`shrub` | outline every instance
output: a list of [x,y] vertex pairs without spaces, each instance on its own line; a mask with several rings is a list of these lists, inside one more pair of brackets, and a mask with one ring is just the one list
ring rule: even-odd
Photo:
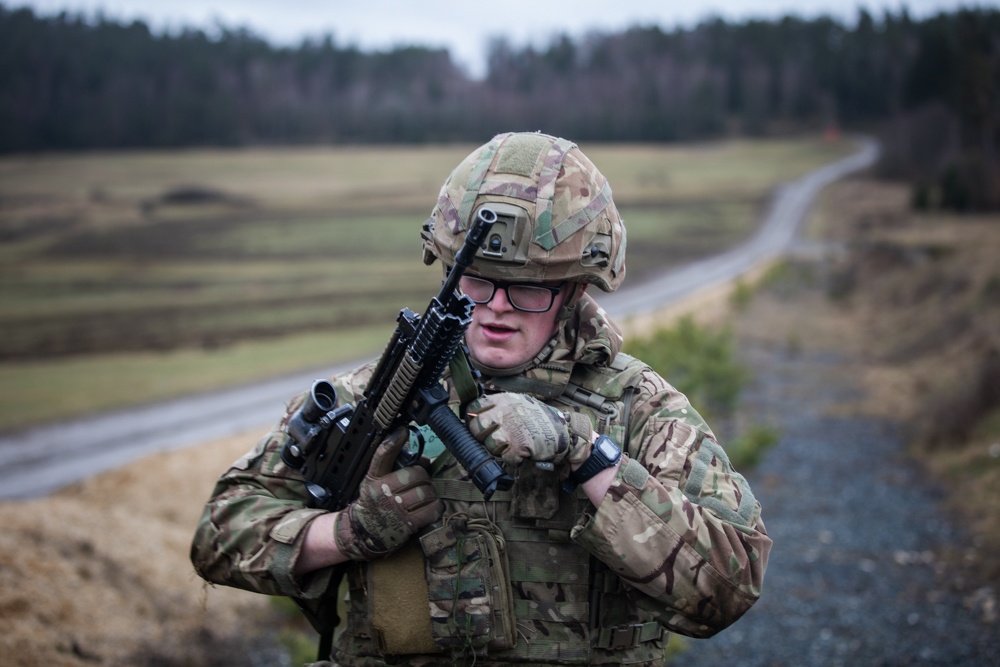
[[755,424],[745,429],[739,436],[726,447],[727,453],[734,468],[738,470],[744,470],[755,466],[760,460],[765,452],[779,441],[780,434],[776,429],[770,426]]
[[736,311],[744,311],[749,307],[754,295],[754,291],[752,287],[748,285],[742,280],[737,280],[735,285],[729,297],[729,303]]
[[689,315],[680,319],[675,326],[658,330],[649,336],[629,341],[625,347],[625,351],[643,360],[687,396],[695,408],[704,415],[724,415],[734,412],[740,392],[748,379],[747,370],[735,360],[733,336],[729,328],[714,330],[700,326]]

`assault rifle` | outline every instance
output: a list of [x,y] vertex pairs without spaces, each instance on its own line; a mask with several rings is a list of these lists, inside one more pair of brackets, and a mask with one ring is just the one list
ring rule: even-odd
[[[303,406],[291,417],[286,429],[291,440],[281,449],[282,460],[304,476],[311,506],[334,511],[342,510],[356,498],[378,444],[398,427],[412,423],[429,426],[469,475],[486,500],[497,490],[508,490],[514,482],[448,406],[449,395],[440,379],[456,354],[465,355],[462,344],[475,305],[469,297],[457,291],[458,283],[497,218],[495,211],[481,207],[440,290],[421,317],[405,307],[397,318],[397,327],[376,366],[368,386],[357,405],[338,405],[338,396],[330,381],[316,380]],[[321,635],[320,660],[328,659],[333,627],[338,624],[335,601],[318,607],[313,603],[296,600],[306,616]],[[416,463],[422,452],[422,445],[416,453],[405,449],[396,463],[399,467]],[[336,591],[345,568],[336,567],[331,588]]]

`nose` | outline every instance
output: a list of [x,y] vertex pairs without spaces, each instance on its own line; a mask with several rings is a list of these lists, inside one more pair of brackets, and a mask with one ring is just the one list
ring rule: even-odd
[[495,312],[504,312],[514,310],[513,306],[511,305],[507,295],[506,289],[498,286],[495,290],[492,298],[486,305]]

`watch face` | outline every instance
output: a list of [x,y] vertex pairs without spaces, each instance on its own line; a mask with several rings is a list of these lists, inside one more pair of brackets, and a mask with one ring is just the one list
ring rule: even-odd
[[593,444],[593,450],[590,456],[582,465],[570,474],[563,487],[567,493],[572,493],[578,484],[582,484],[592,478],[602,470],[615,465],[622,457],[621,449],[611,438],[602,434]]
[[614,442],[609,438],[599,438],[595,445],[600,448],[602,455],[612,462],[620,455],[620,450]]

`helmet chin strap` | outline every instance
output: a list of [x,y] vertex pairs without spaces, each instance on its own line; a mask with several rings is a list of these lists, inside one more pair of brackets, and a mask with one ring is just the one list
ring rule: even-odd
[[578,282],[571,282],[566,296],[560,309],[557,319],[557,325],[559,325],[564,321],[573,315],[580,300],[588,286],[586,283]]

